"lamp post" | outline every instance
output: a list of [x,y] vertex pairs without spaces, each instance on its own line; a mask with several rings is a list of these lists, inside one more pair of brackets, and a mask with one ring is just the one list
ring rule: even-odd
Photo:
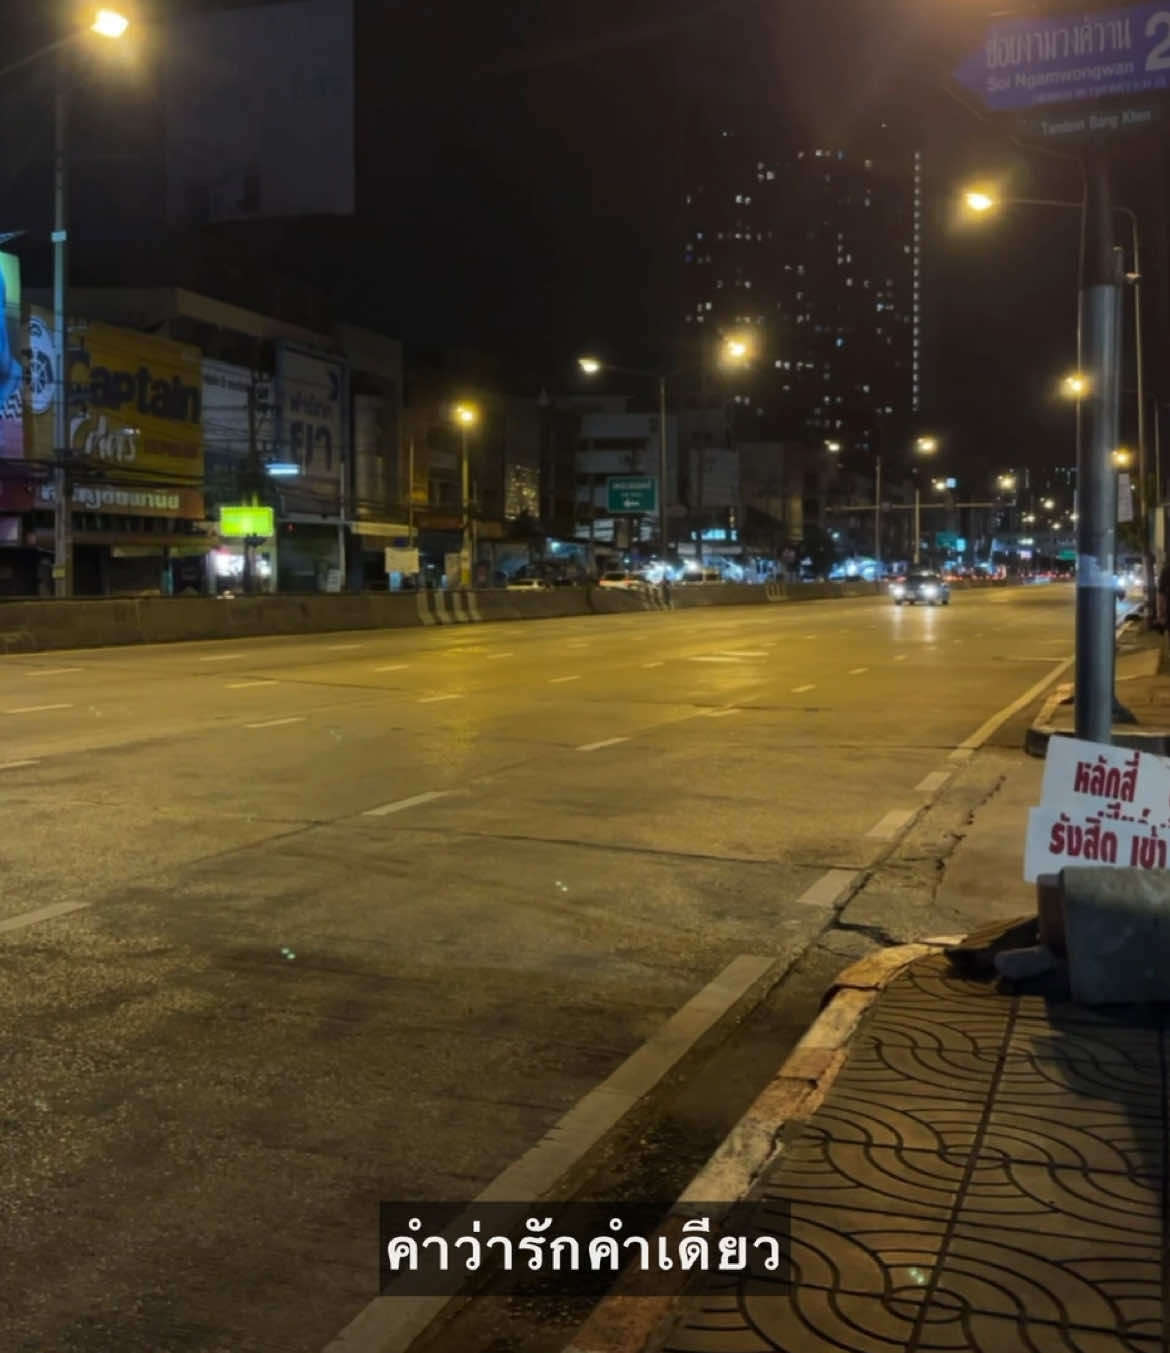
[[461,433],[461,541],[460,582],[463,587],[470,585],[475,549],[471,504],[468,437],[470,428],[479,422],[479,411],[475,405],[460,402],[453,410],[453,415]]
[[[668,552],[668,513],[667,490],[668,455],[667,412],[667,381],[683,374],[680,370],[668,373],[664,371],[653,372],[611,364],[593,356],[583,356],[578,359],[578,367],[585,375],[594,376],[605,370],[654,380],[656,384],[658,415],[658,509],[660,545],[664,567]],[[754,344],[746,337],[732,336],[722,342],[719,361],[725,366],[746,366],[754,353]],[[681,444],[677,450],[681,456]]]
[[[921,502],[920,487],[916,471],[915,478],[915,489],[914,538],[913,561],[916,566],[920,563],[921,521]],[[918,455],[933,455],[938,449],[938,439],[931,436],[919,436],[915,443],[915,450]]]
[[[1134,353],[1137,411],[1137,503],[1136,514],[1142,538],[1143,573],[1146,579],[1147,595],[1152,595],[1154,585],[1151,543],[1151,518],[1147,486],[1146,403],[1144,369],[1141,245],[1138,216],[1130,207],[1106,202],[1107,212],[1124,215],[1129,221],[1132,270],[1123,277],[1133,288]],[[963,194],[967,207],[976,214],[986,213],[1001,204],[1070,209],[1085,213],[1085,204],[1054,199],[1014,198],[1000,199],[989,191],[972,190]],[[1065,391],[1072,397],[1081,398],[1090,395],[1088,380],[1079,374],[1065,381]],[[1151,608],[1147,607],[1148,624],[1155,623]],[[1154,497],[1156,502],[1160,491],[1156,486]],[[1069,380],[1079,383],[1079,388],[1070,385]]]
[[[73,594],[73,555],[71,486],[68,473],[69,445],[69,354],[67,304],[68,264],[68,175],[69,51],[74,42],[84,37],[86,29],[80,28],[49,46],[7,68],[5,72],[56,51],[54,102],[54,220],[52,233],[53,267],[54,353],[56,383],[54,405],[54,561],[52,571],[55,597],[66,598]],[[124,36],[130,21],[117,11],[102,8],[95,16],[88,30],[113,41]]]

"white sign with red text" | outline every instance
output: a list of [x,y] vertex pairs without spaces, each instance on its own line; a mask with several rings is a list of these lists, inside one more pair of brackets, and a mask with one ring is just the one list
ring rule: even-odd
[[1024,878],[1030,883],[1043,874],[1053,874],[1068,866],[1166,868],[1170,826],[1170,760],[1145,753],[1073,739],[1053,737],[1048,744],[1042,804],[1029,812]]

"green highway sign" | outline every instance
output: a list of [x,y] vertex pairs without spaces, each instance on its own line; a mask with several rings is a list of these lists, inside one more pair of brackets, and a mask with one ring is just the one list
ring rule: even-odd
[[612,514],[632,514],[653,515],[658,510],[657,479],[652,476],[612,476],[607,479],[608,512]]
[[269,538],[275,533],[274,509],[270,507],[239,505],[241,506],[221,506],[219,510],[219,532],[222,537],[245,538]]

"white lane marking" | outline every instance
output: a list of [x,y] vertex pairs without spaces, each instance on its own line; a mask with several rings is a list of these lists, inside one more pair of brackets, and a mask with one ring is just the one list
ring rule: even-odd
[[510,652],[504,652],[506,653],[489,654],[488,656],[489,660],[508,658],[514,656],[514,653]]
[[30,669],[31,674],[37,676],[51,676],[81,672],[85,670],[84,667],[66,667],[43,669]]
[[833,908],[850,889],[859,875],[857,871],[841,869],[830,869],[796,900],[796,904]]
[[305,716],[294,716],[264,721],[245,725],[248,729],[261,729],[286,725],[297,723],[305,721]]
[[278,684],[276,680],[262,679],[253,680],[231,683],[227,683],[227,689],[248,689],[260,687],[270,686]]
[[387,672],[391,672],[405,670],[408,668],[409,664],[392,664],[390,665],[379,666],[374,669],[378,673]]
[[954,761],[966,760],[994,734],[1002,725],[1036,699],[1074,665],[1075,657],[1069,657],[1061,662],[1016,700],[988,719],[956,748],[947,759]]
[[629,737],[618,737],[579,746],[576,750],[583,752],[589,752],[617,745],[629,741]]
[[[477,1204],[553,1196],[561,1182],[601,1145],[640,1103],[691,1053],[699,1042],[738,1011],[767,984],[777,967],[773,958],[744,954],[732,960],[710,983],[700,990],[601,1083],[578,1101],[537,1143],[495,1177],[473,1201]],[[404,1296],[375,1296],[324,1349],[323,1353],[407,1353],[456,1297]],[[452,1221],[449,1234],[469,1231],[467,1215]]]
[[756,659],[766,658],[770,655],[766,652],[757,650],[747,651],[725,650],[727,656],[739,658]]
[[867,838],[878,840],[892,840],[898,833],[915,815],[916,809],[897,809],[887,812],[871,830],[866,833]]
[[0,772],[38,765],[39,761],[35,759],[29,759],[25,760],[20,760],[4,763],[0,763]]
[[792,693],[796,694],[805,693],[814,689],[815,689],[815,683],[803,685],[793,688]]
[[90,902],[63,902],[0,921],[0,933],[15,931],[40,922],[69,914],[92,906]]
[[800,637],[807,639],[813,639],[817,637],[815,633],[807,633]]
[[902,662],[907,660],[908,656],[907,654],[898,654],[893,659],[894,662]]
[[580,675],[571,675],[550,679],[548,684],[561,684],[582,679]]
[[16,715],[70,709],[74,707],[72,703],[56,703],[13,708],[2,711],[8,715]]
[[363,647],[364,643],[345,643],[341,644],[326,645],[326,651],[347,651],[357,649]]
[[950,772],[940,772],[929,773],[916,787],[916,792],[927,793],[932,793],[942,787],[950,777]]
[[855,676],[863,674],[869,670],[869,668],[865,666],[852,669],[848,672],[848,675]]
[[249,655],[242,653],[237,654],[226,654],[200,657],[198,660],[205,663],[239,660]]
[[418,703],[423,704],[437,703],[461,699],[464,695],[457,693],[435,695],[419,699]]
[[661,661],[655,661],[649,663],[643,664],[643,669],[645,670],[663,667],[665,662]]
[[646,641],[649,636],[647,635],[633,635],[635,636],[630,636],[632,641],[637,642]]
[[691,657],[690,661],[694,662],[717,663],[739,663],[742,659],[726,655],[709,655]]
[[722,718],[742,712],[737,708],[730,708],[726,709],[709,711],[704,711],[705,716],[711,718]]
[[393,814],[417,806],[438,800],[450,795],[454,791],[433,791],[423,793],[400,800],[391,802],[366,811],[361,815],[379,817]]

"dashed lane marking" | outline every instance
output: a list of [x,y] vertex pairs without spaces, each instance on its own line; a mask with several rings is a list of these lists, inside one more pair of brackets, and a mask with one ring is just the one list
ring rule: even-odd
[[815,689],[815,683],[811,684],[806,684],[793,688],[792,693],[797,694],[805,693]]
[[421,698],[417,703],[426,704],[457,700],[463,698],[462,694],[440,694]]
[[569,675],[550,679],[548,684],[562,684],[582,679],[580,675]]
[[71,709],[75,706],[70,703],[55,703],[49,704],[10,708],[3,712],[8,715],[17,715]]
[[665,662],[661,661],[655,661],[649,663],[643,664],[643,669],[645,670],[663,667]]
[[830,869],[820,879],[795,900],[798,905],[815,906],[827,908],[833,908],[852,887],[858,876],[857,871],[841,869]]
[[275,680],[260,679],[231,683],[227,683],[227,689],[240,690],[271,686],[278,684]]
[[943,786],[950,777],[950,772],[940,772],[929,773],[916,787],[916,792],[927,793],[933,793]]
[[245,725],[248,729],[262,729],[287,725],[303,722],[305,721],[305,716],[294,716],[264,721]]
[[374,670],[380,673],[407,670],[409,664],[391,664],[376,667]]
[[852,669],[848,672],[848,675],[855,676],[863,674],[867,672],[869,668],[865,666]]
[[580,746],[576,749],[581,752],[591,752],[630,741],[628,737],[618,737]]
[[871,830],[866,834],[869,839],[888,841],[893,839],[898,833],[914,816],[916,809],[897,809],[887,812]]
[[397,813],[413,807],[436,801],[450,795],[454,791],[431,791],[388,803],[364,812],[363,816],[370,816],[381,817]]
[[85,668],[79,667],[70,667],[30,669],[30,675],[39,676],[52,676],[82,672]]
[[5,763],[0,763],[0,772],[39,765],[39,761],[35,759],[27,759],[25,760],[18,760]]
[[364,646],[364,643],[345,643],[337,644],[327,645],[325,651],[335,652],[355,650]]

